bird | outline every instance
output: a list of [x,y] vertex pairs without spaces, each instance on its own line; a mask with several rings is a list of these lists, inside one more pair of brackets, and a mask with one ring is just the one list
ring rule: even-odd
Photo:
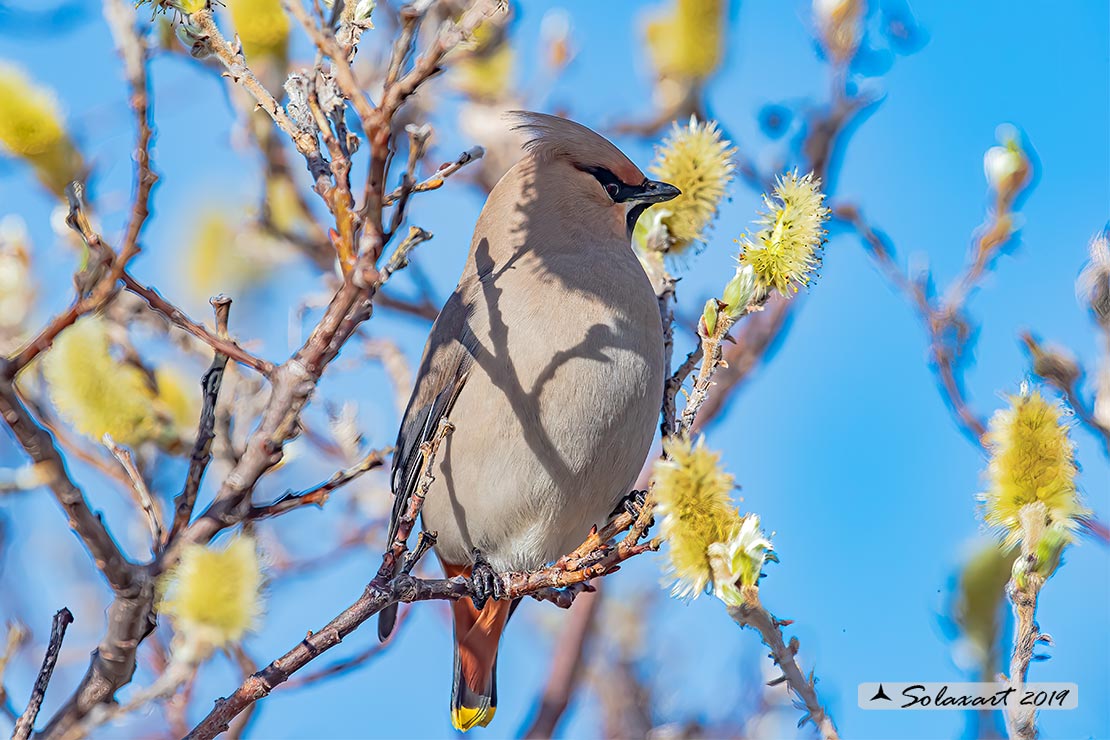
[[[647,208],[680,195],[675,186],[650,179],[610,141],[585,126],[562,117],[517,110],[509,114],[513,128],[524,134],[523,156],[493,187],[478,219],[462,275],[431,329],[396,443],[391,482],[394,496],[389,542],[421,476],[422,445],[434,437],[444,417],[453,425],[428,473],[434,476],[420,512],[424,529],[436,533],[434,550],[447,576],[470,578],[473,597],[452,602],[454,629],[454,676],[451,701],[451,723],[460,731],[490,724],[497,707],[496,666],[501,633],[519,600],[503,600],[497,573],[538,568],[573,550],[625,502],[650,449],[661,407],[665,370],[663,329],[656,293],[630,242],[635,223]],[[396,604],[379,615],[379,639],[388,639],[396,618]]]

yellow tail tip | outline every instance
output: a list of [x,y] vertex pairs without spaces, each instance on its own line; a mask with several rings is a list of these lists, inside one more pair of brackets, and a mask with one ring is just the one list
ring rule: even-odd
[[490,706],[476,708],[466,707],[452,708],[452,723],[455,729],[464,732],[469,730],[476,726],[486,727],[493,719],[497,708]]

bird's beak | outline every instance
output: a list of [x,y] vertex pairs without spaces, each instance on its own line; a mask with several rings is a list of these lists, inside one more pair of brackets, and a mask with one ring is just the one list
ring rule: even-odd
[[630,189],[633,190],[625,200],[629,202],[651,204],[669,201],[680,195],[681,191],[677,187],[661,181],[646,180],[640,187]]

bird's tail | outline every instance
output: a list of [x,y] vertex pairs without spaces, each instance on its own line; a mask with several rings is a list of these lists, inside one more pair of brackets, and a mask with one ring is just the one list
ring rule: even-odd
[[[482,610],[477,610],[469,598],[452,602],[455,635],[454,668],[451,705],[452,724],[456,729],[464,732],[476,726],[487,726],[493,719],[497,706],[496,669],[498,647],[501,634],[515,605],[508,601],[488,601]],[[444,564],[448,577],[470,574],[470,566],[460,567]]]
[[391,635],[397,619],[398,607],[396,602],[384,608],[378,615],[378,637],[381,642],[385,642]]

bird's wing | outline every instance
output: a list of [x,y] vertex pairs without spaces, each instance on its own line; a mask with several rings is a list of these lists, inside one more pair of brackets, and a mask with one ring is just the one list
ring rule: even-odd
[[460,292],[456,291],[448,301],[432,328],[416,384],[401,425],[393,459],[392,488],[395,497],[390,522],[388,543],[392,543],[398,527],[398,521],[418,483],[423,459],[420,447],[435,435],[441,420],[446,416],[464,385],[472,357],[466,346],[465,337],[469,332],[467,328],[467,311],[461,302]]

